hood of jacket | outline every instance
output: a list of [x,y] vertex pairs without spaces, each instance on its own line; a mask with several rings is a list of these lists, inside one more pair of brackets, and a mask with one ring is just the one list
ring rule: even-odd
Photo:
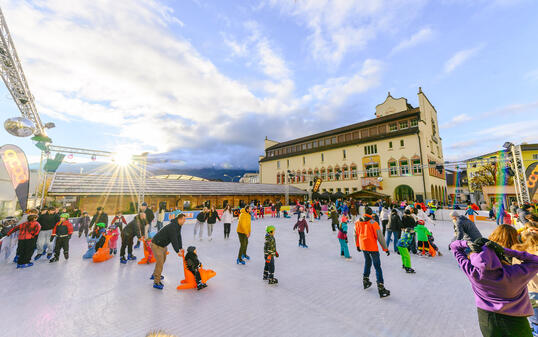
[[478,253],[471,254],[469,258],[470,262],[475,268],[475,270],[479,279],[485,278],[489,278],[495,274],[502,273],[502,264],[499,258],[491,248],[484,246],[482,252]]

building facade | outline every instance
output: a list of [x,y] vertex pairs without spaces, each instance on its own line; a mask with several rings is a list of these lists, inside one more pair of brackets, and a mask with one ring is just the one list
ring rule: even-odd
[[265,155],[259,158],[260,183],[281,184],[287,183],[305,190],[310,188],[310,181],[317,177],[322,178],[320,192],[351,194],[364,189],[379,192],[390,196],[394,200],[425,200],[434,199],[446,202],[446,184],[443,163],[442,141],[439,134],[436,110],[419,87],[418,97],[419,107],[413,107],[403,98],[395,99],[389,93],[385,101],[376,107],[375,118],[369,120],[324,132],[279,143],[268,139],[265,140]]
[[260,183],[259,176],[259,174],[257,173],[246,173],[240,178],[239,182],[242,183],[256,184]]

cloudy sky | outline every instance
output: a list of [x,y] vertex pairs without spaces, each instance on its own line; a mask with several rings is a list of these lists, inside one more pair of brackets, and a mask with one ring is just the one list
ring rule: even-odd
[[[446,160],[456,160],[499,149],[504,142],[538,142],[538,48],[536,41],[538,2],[520,0],[268,0],[250,1],[190,0],[172,1],[56,0],[46,1],[0,0],[8,24],[43,121],[54,121],[58,126],[49,133],[55,144],[113,151],[150,152],[181,162],[186,167],[220,166],[225,167],[256,168],[258,155],[262,153],[264,136],[281,141],[373,118],[376,105],[384,101],[389,90],[394,97],[405,96],[416,107],[419,85],[437,109]],[[0,143],[18,143],[34,161],[40,155],[29,139],[18,139],[1,130]],[[3,85],[0,92],[0,108],[5,119],[20,114]]]

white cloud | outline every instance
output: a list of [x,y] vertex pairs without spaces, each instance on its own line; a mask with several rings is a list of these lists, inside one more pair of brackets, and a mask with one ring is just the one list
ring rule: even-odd
[[482,49],[485,45],[480,45],[473,48],[469,49],[462,50],[457,52],[450,58],[445,62],[444,69],[445,73],[450,73],[465,62],[472,57]]
[[331,64],[338,65],[349,50],[362,49],[382,32],[391,32],[395,30],[395,22],[399,26],[403,25],[418,14],[426,1],[422,0],[382,0],[374,1],[352,0],[266,0],[266,3],[273,7],[279,8],[283,14],[297,18],[301,24],[305,25],[310,32],[309,42],[314,58],[326,61]]
[[[170,9],[155,2],[87,1],[54,0],[37,5],[11,0],[4,3],[3,9],[40,112],[51,118],[72,121],[89,121],[88,128],[104,127],[115,132],[107,139],[91,139],[86,141],[94,144],[94,148],[110,150],[130,143],[133,151],[169,152],[188,163],[233,162],[235,166],[254,165],[261,150],[265,133],[279,139],[294,134],[298,123],[320,129],[328,126],[303,122],[304,112],[315,106],[314,115],[324,106],[336,107],[354,95],[362,93],[379,84],[381,68],[379,62],[372,60],[364,62],[362,69],[347,76],[327,80],[324,84],[305,90],[309,95],[296,96],[293,75],[283,56],[260,29],[252,33],[244,50],[247,56],[255,56],[253,63],[266,77],[256,84],[241,82],[226,76],[208,59],[199,53],[189,41],[177,32],[172,33],[171,26],[183,25]],[[263,89],[263,93],[255,93],[254,84]],[[51,138],[61,130],[54,129],[50,133]],[[236,50],[240,54],[244,51],[240,45]],[[72,130],[63,130],[68,133],[77,134]],[[338,119],[336,112],[331,118]]]
[[420,30],[407,39],[400,42],[392,51],[392,53],[395,53],[405,49],[414,47],[431,39],[434,35],[434,31],[431,28],[427,27]]
[[469,121],[473,119],[467,114],[460,114],[454,117],[448,122],[444,123],[439,126],[442,128],[451,128],[461,124]]

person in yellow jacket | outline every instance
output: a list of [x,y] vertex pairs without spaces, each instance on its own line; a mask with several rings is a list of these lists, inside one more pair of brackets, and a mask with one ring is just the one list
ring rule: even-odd
[[247,254],[248,238],[250,237],[251,229],[251,221],[250,208],[251,207],[247,206],[241,210],[238,221],[237,231],[240,243],[240,247],[237,260],[237,264],[245,265],[245,261],[242,259],[250,260],[250,258]]

